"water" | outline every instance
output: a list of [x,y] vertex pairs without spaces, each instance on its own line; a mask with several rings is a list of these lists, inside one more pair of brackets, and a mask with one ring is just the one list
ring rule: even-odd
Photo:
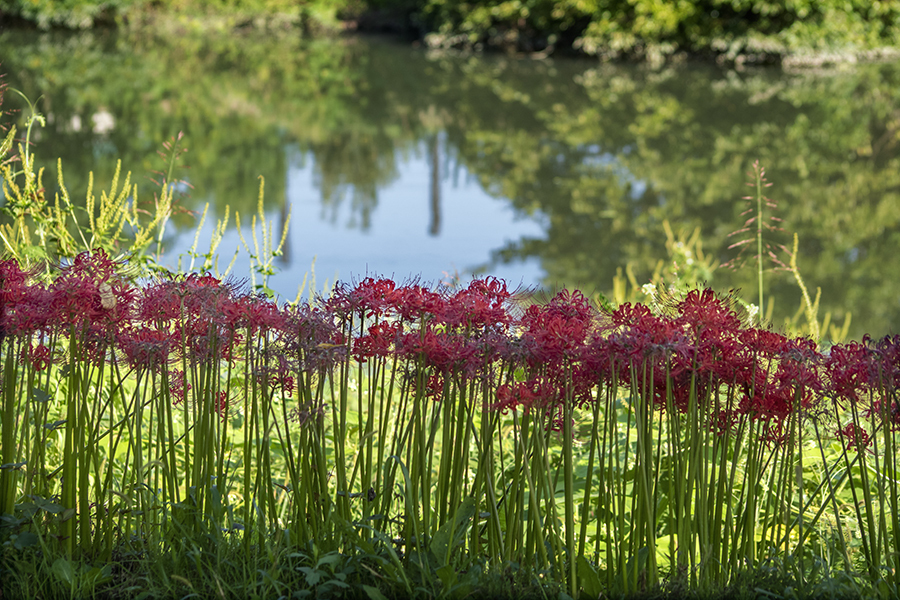
[[[637,65],[609,66],[586,60],[431,54],[421,49],[372,38],[299,39],[287,35],[109,34],[50,35],[0,31],[0,70],[49,117],[35,147],[53,185],[56,158],[61,156],[67,185],[75,198],[83,197],[91,170],[100,188],[110,180],[118,157],[140,185],[142,202],[153,198],[152,172],[167,169],[156,153],[163,141],[183,130],[188,151],[175,173],[194,187],[180,202],[195,212],[208,202],[214,217],[240,210],[245,235],[256,208],[260,174],[264,177],[267,216],[276,231],[291,213],[285,252],[269,285],[291,300],[315,263],[316,286],[376,274],[435,282],[481,273],[501,276],[514,286],[573,287],[613,294],[615,278],[634,300],[655,272],[682,271],[723,291],[737,286],[748,301],[756,302],[756,273],[751,256],[744,269],[702,268],[696,245],[690,258],[674,242],[688,241],[696,228],[709,268],[734,259],[738,249],[728,247],[753,233],[728,236],[743,226],[747,172],[758,159],[774,185],[766,191],[778,208],[763,214],[783,219],[764,238],[784,264],[795,232],[799,238],[798,268],[812,296],[821,288],[820,319],[827,313],[839,324],[852,313],[850,336],[893,332],[900,312],[900,142],[900,64],[875,64],[796,72],[768,69],[729,71],[698,63],[656,68]],[[802,297],[794,276],[767,260],[766,284],[777,324],[795,313]],[[180,214],[167,230],[165,259],[172,265],[192,244],[195,219]],[[219,248],[223,270],[240,241],[232,229]],[[242,252],[233,273],[247,278],[250,268]],[[9,93],[4,107],[24,107]],[[201,249],[212,229],[201,231]],[[667,225],[675,238],[667,244]]]

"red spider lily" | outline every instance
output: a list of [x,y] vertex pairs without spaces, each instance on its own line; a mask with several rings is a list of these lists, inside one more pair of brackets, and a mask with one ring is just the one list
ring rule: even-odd
[[476,328],[506,327],[511,321],[511,316],[505,308],[505,304],[511,295],[508,291],[504,282],[495,278],[489,278],[482,280],[476,279],[471,282],[468,287],[458,292],[449,298],[440,317],[443,323],[451,327],[459,327],[467,329]]
[[418,321],[444,314],[447,300],[440,294],[417,285],[411,285],[396,289],[391,295],[391,301],[392,307],[401,319],[408,322]]
[[[27,304],[28,288],[27,282],[29,274],[21,270],[17,261],[13,260],[0,261],[0,342],[5,334],[12,335],[15,329],[20,329],[11,320],[11,314],[15,305]],[[32,328],[28,333],[36,331]]]
[[693,330],[697,339],[708,338],[714,339],[725,334],[735,334],[741,329],[741,322],[734,310],[710,289],[690,291],[687,296],[678,306],[679,315],[677,321]]
[[131,318],[131,307],[134,297],[134,292],[120,281],[116,273],[118,264],[109,258],[104,251],[99,250],[92,253],[82,253],[75,257],[72,264],[63,268],[61,274],[50,287],[52,294],[50,303],[51,321],[53,326],[65,333],[71,329],[84,330],[91,326],[101,326],[114,336],[117,329]]
[[731,433],[739,423],[743,420],[745,415],[736,410],[728,409],[720,409],[715,411],[710,420],[710,430],[718,436],[722,436]]
[[186,381],[186,378],[184,372],[180,370],[170,370],[168,379],[169,391],[171,397],[174,398],[173,402],[174,406],[180,404],[185,398],[185,393],[191,389],[192,385]]
[[270,384],[274,389],[281,388],[282,394],[285,397],[289,397],[293,395],[295,384],[294,376],[286,375],[278,377],[270,378]]
[[395,341],[404,329],[401,323],[383,321],[369,327],[367,334],[354,339],[352,354],[357,361],[364,362],[371,357],[387,357],[391,352]]
[[412,360],[423,359],[425,365],[433,367],[439,372],[444,373],[455,372],[473,376],[477,373],[482,365],[481,360],[481,349],[477,342],[462,334],[439,331],[427,327],[423,330],[413,331],[396,337],[396,347],[398,356]]
[[858,449],[865,449],[870,445],[871,441],[869,434],[861,427],[853,423],[849,423],[844,428],[837,431],[837,435],[842,439],[844,444],[847,449],[857,448]]
[[425,383],[425,396],[429,398],[438,400],[443,397],[445,384],[445,378],[442,374],[432,373],[428,377]]
[[872,391],[872,351],[865,345],[856,341],[845,344],[833,346],[824,362],[825,375],[827,379],[827,389],[839,404],[845,399],[854,402],[858,402]]
[[262,295],[254,294],[233,298],[229,296],[223,296],[218,299],[217,311],[220,316],[218,321],[225,327],[230,329],[245,328],[249,336],[258,331],[263,332],[282,329],[285,321],[285,313],[273,302]]
[[502,384],[497,388],[496,397],[497,401],[491,405],[492,409],[499,410],[506,414],[510,409],[515,410],[522,408],[529,410],[534,408],[539,409],[544,409],[548,403],[559,397],[558,389],[548,381],[540,379],[531,379],[526,381],[509,384]]
[[735,374],[735,367],[743,366],[740,357],[741,345],[739,341],[741,330],[741,322],[734,310],[711,290],[692,290],[678,306],[679,315],[672,324],[690,334],[693,347],[693,356],[681,355],[684,360],[679,363],[683,368],[697,371],[701,374],[711,374],[724,381],[731,381]]
[[630,385],[635,374],[639,377],[634,383],[642,387],[652,371],[652,377],[646,383],[653,387],[644,391],[644,398],[648,401],[652,398],[655,406],[664,409],[668,403],[667,388],[667,377],[675,380],[675,385],[671,386],[675,406],[682,411],[687,409],[690,397],[691,370],[697,359],[695,347],[684,331],[685,327],[672,318],[654,316],[647,306],[624,304],[610,314],[607,322],[602,325],[600,332],[590,343],[591,352],[597,352],[597,358],[588,365],[599,377],[604,377],[610,382],[614,379],[624,385]]
[[3,303],[3,313],[0,317],[0,327],[6,335],[27,337],[42,331],[49,331],[53,322],[53,316],[50,310],[53,294],[42,285],[27,285],[23,283],[14,285],[15,290],[4,290],[12,299]]
[[327,311],[305,305],[301,305],[283,310],[283,318],[278,332],[277,347],[281,349],[285,361],[279,363],[279,367],[284,373],[291,369],[297,372],[324,373],[329,372],[337,361],[346,355],[347,349],[344,334],[340,331]]
[[230,402],[228,396],[227,391],[221,390],[214,399],[214,409],[224,423],[227,419],[228,409]]
[[524,331],[522,338],[532,355],[532,365],[558,365],[578,357],[592,327],[594,314],[589,303],[579,291],[571,293],[567,290],[562,290],[546,305],[530,305],[521,320]]
[[168,362],[172,345],[177,342],[177,333],[162,331],[155,329],[142,328],[135,330],[128,330],[119,335],[117,345],[131,366],[140,369],[149,369],[158,370]]
[[34,371],[40,372],[44,370],[53,363],[53,351],[42,343],[33,348],[28,343],[26,353],[21,356],[19,360],[19,364],[24,364],[29,363]]
[[376,279],[368,277],[351,289],[342,283],[335,287],[330,298],[326,302],[328,309],[341,319],[357,314],[363,319],[382,316],[392,306],[392,298],[397,284],[389,279]]
[[900,335],[886,336],[874,343],[866,336],[863,341],[870,349],[874,345],[874,352],[877,358],[875,370],[872,375],[872,384],[877,386],[881,394],[892,394],[900,385]]

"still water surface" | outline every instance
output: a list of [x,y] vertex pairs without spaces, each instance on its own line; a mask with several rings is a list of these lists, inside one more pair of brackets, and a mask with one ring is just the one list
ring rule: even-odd
[[[875,64],[796,72],[771,69],[728,71],[697,63],[661,68],[600,65],[593,61],[437,54],[371,37],[304,40],[284,35],[40,34],[0,31],[0,64],[11,86],[23,91],[49,119],[36,146],[39,158],[52,174],[59,156],[73,197],[83,196],[90,170],[100,187],[111,179],[117,158],[135,175],[144,198],[152,198],[151,171],[162,168],[155,150],[180,130],[186,134],[185,168],[175,173],[193,186],[181,204],[196,211],[208,202],[215,217],[239,209],[246,225],[256,206],[260,174],[264,177],[267,215],[277,229],[291,213],[285,253],[269,286],[291,299],[315,260],[316,285],[374,274],[434,281],[479,273],[505,277],[513,286],[572,287],[608,293],[631,272],[638,287],[676,264],[688,277],[724,290],[739,286],[749,302],[756,299],[755,270],[713,268],[736,257],[737,249],[728,247],[748,235],[728,236],[745,223],[747,170],[759,159],[774,185],[767,190],[782,228],[765,234],[777,258],[789,260],[780,247],[799,237],[798,267],[812,294],[822,288],[821,313],[839,324],[852,312],[851,337],[894,332],[900,314],[900,64]],[[790,272],[768,271],[766,275],[777,324],[796,311],[801,295]],[[182,214],[169,229],[166,259],[172,265],[192,245],[194,220]],[[689,256],[667,241],[667,225],[677,240],[688,241],[695,230],[702,245]],[[223,268],[240,241],[231,230],[219,250]],[[248,274],[246,256],[242,252],[234,273]],[[4,107],[24,106],[9,93]],[[635,299],[641,294],[629,283],[625,291]]]

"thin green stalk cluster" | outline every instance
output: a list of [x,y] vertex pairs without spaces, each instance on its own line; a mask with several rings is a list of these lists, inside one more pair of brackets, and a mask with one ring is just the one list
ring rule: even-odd
[[9,260],[0,264],[3,309],[0,501],[4,537],[21,550],[37,546],[68,560],[109,561],[123,553],[176,552],[205,574],[231,567],[223,548],[238,548],[258,566],[294,552],[362,558],[407,594],[464,591],[466,572],[516,565],[527,573],[563,582],[568,595],[629,594],[677,582],[702,590],[719,590],[765,564],[795,569],[801,581],[831,576],[835,569],[870,579],[887,590],[896,585],[897,536],[896,433],[900,426],[894,385],[900,371],[900,338],[836,346],[823,356],[813,343],[745,325],[726,299],[699,290],[658,314],[639,304],[599,311],[575,291],[526,307],[497,279],[477,280],[453,293],[370,278],[308,305],[282,306],[208,276],[165,277],[136,288],[103,252],[80,256],[47,286]]

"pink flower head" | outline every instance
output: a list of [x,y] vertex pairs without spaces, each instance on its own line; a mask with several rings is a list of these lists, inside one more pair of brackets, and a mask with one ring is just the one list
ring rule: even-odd
[[[282,349],[283,357],[296,371],[325,373],[330,371],[336,362],[346,356],[347,348],[343,335],[327,310],[303,304],[283,310],[283,318],[278,335],[278,346]],[[283,371],[288,371],[286,362],[281,367]]]
[[685,299],[678,304],[679,315],[678,320],[696,332],[698,336],[720,337],[725,334],[737,334],[741,327],[741,322],[734,310],[730,307],[710,289],[696,290],[690,291]]

